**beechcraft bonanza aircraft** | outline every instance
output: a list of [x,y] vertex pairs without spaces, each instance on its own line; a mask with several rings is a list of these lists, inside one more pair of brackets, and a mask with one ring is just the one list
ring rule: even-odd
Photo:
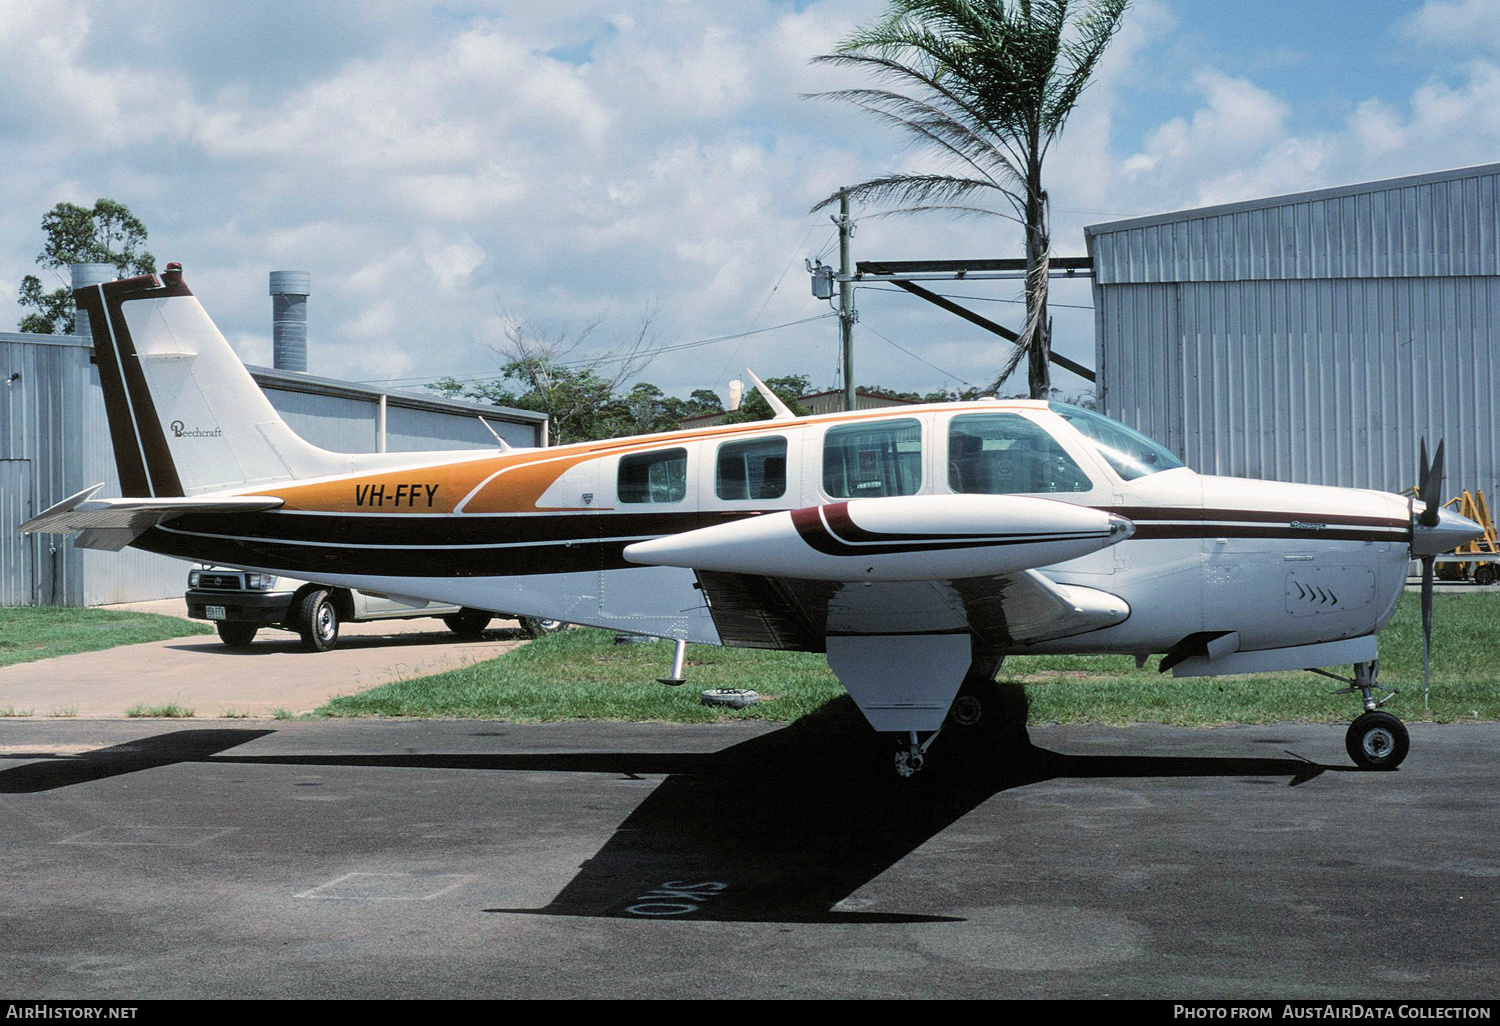
[[[127,544],[176,557],[289,575],[332,585],[587,624],[677,640],[673,682],[680,683],[683,642],[825,652],[831,667],[875,730],[897,735],[896,770],[915,773],[944,722],[970,724],[982,713],[981,695],[1009,653],[1165,653],[1160,665],[1178,675],[1211,675],[1353,665],[1349,688],[1365,705],[1346,737],[1351,757],[1364,768],[1395,768],[1409,749],[1406,728],[1376,700],[1377,633],[1392,615],[1412,557],[1428,557],[1426,605],[1430,606],[1431,556],[1479,535],[1475,522],[1395,494],[1198,475],[1146,436],[1093,412],[1057,403],[992,400],[796,418],[767,392],[776,420],[544,448],[343,455],[313,447],[282,422],[172,264],[165,272],[79,289],[76,301],[89,315],[124,499],[92,499],[96,485],[24,524],[23,531],[81,531],[78,545],[116,550]],[[1424,497],[1441,486],[1441,448],[1421,476]]]

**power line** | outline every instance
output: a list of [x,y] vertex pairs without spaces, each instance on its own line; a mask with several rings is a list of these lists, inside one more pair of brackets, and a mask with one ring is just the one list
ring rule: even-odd
[[973,383],[936,365],[914,353],[870,327],[867,323],[861,322],[863,328],[905,354],[942,374],[949,379],[958,381],[971,387],[975,387]]
[[[685,350],[724,342],[813,322],[837,316],[830,312],[786,323],[705,339],[659,347],[654,349],[631,353],[621,356],[608,356],[598,359],[583,359],[559,362],[557,366],[568,367],[617,362],[644,357]],[[432,380],[431,376],[385,379],[366,379],[359,382],[365,384],[391,384],[399,382],[424,383]],[[474,383],[501,380],[504,374],[469,377],[455,380],[461,383]]]

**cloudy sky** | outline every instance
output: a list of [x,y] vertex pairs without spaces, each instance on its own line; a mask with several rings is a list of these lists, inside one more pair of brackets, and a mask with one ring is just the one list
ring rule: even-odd
[[[808,208],[843,184],[923,163],[901,138],[844,108],[800,95],[862,83],[853,73],[808,65],[884,5],[878,0],[551,0],[173,2],[93,0],[0,0],[0,330],[12,330],[22,314],[13,297],[42,247],[41,216],[59,201],[121,200],[146,223],[157,262],[182,261],[193,289],[248,363],[270,364],[269,270],[311,271],[310,372],[407,388],[441,375],[493,377],[508,322],[556,336],[600,322],[579,357],[634,338],[650,310],[649,342],[661,348],[755,331],[759,333],[663,354],[637,375],[677,394],[724,385],[747,365],[763,376],[802,372],[820,386],[838,380],[838,328],[825,307],[810,296],[804,258],[838,259],[834,226]],[[1268,0],[1252,5],[1183,0],[1137,0],[1048,164],[1056,254],[1083,254],[1083,226],[1144,214],[1500,160],[1500,3],[1487,0]],[[921,391],[990,382],[1006,354],[998,340],[899,292],[861,288],[855,376],[861,383]],[[929,216],[860,220],[855,259],[1020,256],[1018,237],[1002,221]],[[1057,349],[1092,365],[1093,328],[1086,283],[1055,285]],[[1003,324],[1021,321],[1015,282],[942,284]],[[1055,383],[1071,391],[1085,384],[1062,372]]]

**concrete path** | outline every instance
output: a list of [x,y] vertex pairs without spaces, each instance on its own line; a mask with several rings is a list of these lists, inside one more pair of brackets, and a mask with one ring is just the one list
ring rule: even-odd
[[[302,652],[296,634],[264,629],[248,649],[230,650],[212,634],[127,646],[0,668],[0,709],[30,710],[35,717],[119,718],[138,705],[157,707],[173,704],[192,710],[196,719],[230,716],[270,717],[280,709],[295,713],[313,710],[332,697],[354,693],[396,680],[426,675],[493,658],[523,642],[514,621],[497,620],[480,640],[459,640],[436,618],[342,624],[337,648],[325,653]],[[108,607],[186,617],[185,602],[181,598]]]

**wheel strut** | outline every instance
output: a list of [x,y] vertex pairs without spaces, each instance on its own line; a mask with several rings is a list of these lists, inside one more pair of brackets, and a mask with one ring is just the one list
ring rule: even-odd
[[897,774],[903,778],[908,778],[914,775],[924,767],[926,751],[941,732],[941,727],[924,741],[919,741],[917,732],[910,731],[904,744],[895,755],[895,766]]
[[[1354,762],[1363,769],[1378,770],[1393,770],[1403,761],[1409,751],[1409,737],[1405,726],[1397,716],[1379,709],[1399,692],[1395,689],[1380,688],[1376,683],[1379,661],[1353,664],[1354,676],[1352,680],[1317,668],[1310,671],[1347,683],[1348,687],[1336,690],[1331,694],[1360,694],[1364,712],[1351,723],[1346,735],[1346,750]],[[1378,701],[1374,695],[1377,690],[1386,692]]]

